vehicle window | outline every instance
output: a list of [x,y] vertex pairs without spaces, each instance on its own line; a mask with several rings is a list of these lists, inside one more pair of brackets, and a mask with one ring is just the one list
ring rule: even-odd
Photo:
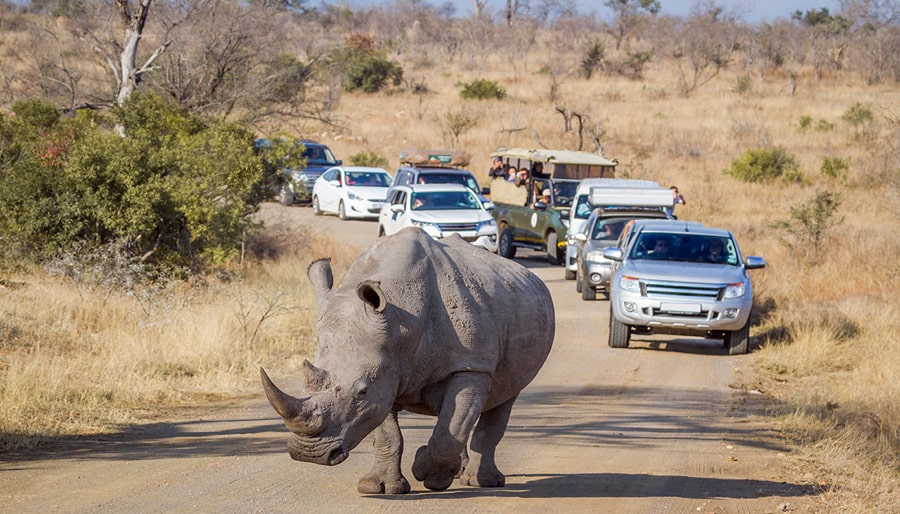
[[568,206],[572,204],[573,197],[574,197],[578,186],[578,182],[558,182],[553,185],[554,196],[553,196],[555,205],[562,206]]
[[591,236],[591,239],[609,241],[617,241],[627,221],[628,220],[620,218],[612,218],[614,219],[598,220],[593,229]]
[[441,191],[439,192],[418,192],[413,195],[412,199],[413,210],[438,210],[481,209],[480,201],[467,191]]
[[375,172],[347,172],[345,175],[347,185],[365,186],[374,187],[389,187],[389,178],[386,174]]
[[682,261],[736,265],[738,261],[737,256],[736,246],[731,238],[713,237],[698,235],[663,233],[641,233],[633,246],[630,257],[634,259],[648,259],[674,261]]
[[422,173],[419,177],[419,183],[438,184],[460,184],[476,192],[480,192],[480,187],[474,177],[470,175],[458,173]]
[[589,217],[592,211],[592,207],[588,199],[588,195],[579,195],[575,200],[574,213],[574,217],[580,219],[585,219]]
[[340,180],[339,173],[339,169],[335,168],[330,169],[323,174],[324,181]]
[[305,147],[303,155],[307,160],[307,164],[326,165],[332,165],[337,164],[337,160],[331,150],[327,146],[319,145],[310,145]]

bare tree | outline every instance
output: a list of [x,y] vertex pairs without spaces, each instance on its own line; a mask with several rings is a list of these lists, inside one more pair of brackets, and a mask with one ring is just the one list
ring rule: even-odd
[[604,4],[612,10],[614,14],[614,20],[608,31],[616,41],[615,49],[619,50],[623,42],[627,42],[638,27],[646,22],[648,17],[652,17],[659,13],[661,6],[659,0],[605,0]]
[[118,68],[110,58],[110,66],[115,72],[118,88],[117,103],[121,104],[136,88],[145,73],[151,70],[153,63],[166,48],[171,44],[170,40],[164,42],[148,57],[141,67],[136,67],[138,48],[146,23],[152,0],[116,0],[117,6],[124,29],[123,41],[120,50]]
[[707,10],[693,14],[681,28],[673,55],[678,65],[679,81],[679,89],[683,95],[688,96],[697,89],[717,76],[719,72],[729,66],[732,55],[737,48],[739,31],[735,19],[726,14],[722,8],[711,2],[704,8]]
[[484,8],[487,1],[488,0],[473,0],[475,11],[475,15],[480,18],[482,15],[483,8]]

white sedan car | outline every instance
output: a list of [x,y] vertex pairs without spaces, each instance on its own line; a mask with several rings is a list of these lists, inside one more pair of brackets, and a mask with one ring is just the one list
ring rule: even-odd
[[314,214],[335,213],[343,220],[354,218],[376,219],[385,201],[387,192],[393,177],[381,167],[339,166],[328,169],[315,181],[312,192],[312,206]]
[[466,187],[458,184],[412,184],[394,187],[379,215],[379,236],[391,235],[406,227],[417,226],[437,240],[455,232],[474,245],[482,247],[492,252],[497,251],[498,231],[496,223],[489,211],[494,205],[489,202],[483,203],[476,194]]

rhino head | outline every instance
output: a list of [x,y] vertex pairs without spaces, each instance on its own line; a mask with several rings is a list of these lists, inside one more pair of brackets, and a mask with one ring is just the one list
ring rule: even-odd
[[263,387],[269,402],[283,419],[293,436],[288,444],[289,454],[296,460],[328,465],[339,465],[357,445],[386,418],[392,407],[399,379],[384,351],[383,343],[386,322],[383,315],[386,301],[378,283],[365,281],[358,284],[354,295],[337,296],[332,291],[332,276],[329,261],[323,259],[313,263],[308,270],[309,277],[315,288],[319,311],[318,331],[319,345],[319,361],[327,362],[329,369],[323,369],[304,359],[302,370],[302,393],[295,397],[284,392],[273,383],[264,370],[260,370]]

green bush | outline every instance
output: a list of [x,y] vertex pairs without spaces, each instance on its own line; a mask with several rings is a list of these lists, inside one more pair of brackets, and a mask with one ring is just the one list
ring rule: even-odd
[[375,49],[374,41],[364,36],[356,36],[349,37],[348,45],[333,52],[330,58],[330,62],[345,75],[344,87],[345,91],[361,91],[367,93],[376,93],[389,84],[399,86],[403,79],[403,70],[401,66],[388,60]]
[[822,161],[821,170],[822,174],[832,178],[845,179],[849,170],[850,158],[843,159],[838,157],[833,157],[825,156]]
[[477,79],[469,83],[462,84],[463,87],[460,93],[461,98],[466,99],[476,99],[480,100],[489,99],[502,99],[506,97],[506,90],[495,81],[483,79]]
[[789,220],[781,220],[770,226],[782,232],[780,239],[781,243],[790,248],[794,256],[810,265],[817,265],[823,256],[827,233],[832,228],[843,223],[844,217],[836,215],[841,202],[841,197],[839,193],[817,191],[815,197],[808,202],[794,206],[790,208],[791,216]]
[[349,163],[354,166],[365,166],[387,168],[388,164],[388,159],[385,157],[373,151],[365,150],[352,155],[349,158]]
[[581,62],[581,68],[582,74],[585,79],[589,79],[592,77],[593,73],[601,64],[603,60],[605,52],[604,48],[601,42],[597,40],[594,40],[589,47],[584,56]]
[[[52,118],[43,116],[1,121],[0,134],[14,133],[22,156],[0,175],[0,240],[16,247],[19,253],[39,263],[104,247],[117,246],[151,267],[197,271],[226,261],[238,254],[243,239],[253,226],[251,216],[263,198],[264,165],[254,149],[254,134],[236,125],[220,122],[209,122],[180,110],[160,96],[134,94],[122,106],[114,109],[108,118],[88,119],[88,115],[62,118],[38,131],[28,125],[38,119],[43,125]],[[128,137],[121,137],[111,128],[114,124],[123,128]]]
[[784,177],[789,181],[802,181],[802,175],[794,156],[780,147],[767,149],[752,149],[745,152],[743,156],[732,161],[730,168],[723,170],[724,174],[729,175],[736,179],[746,182],[762,182]]
[[805,115],[800,117],[799,123],[799,127],[801,132],[808,130],[812,125],[812,116]]

